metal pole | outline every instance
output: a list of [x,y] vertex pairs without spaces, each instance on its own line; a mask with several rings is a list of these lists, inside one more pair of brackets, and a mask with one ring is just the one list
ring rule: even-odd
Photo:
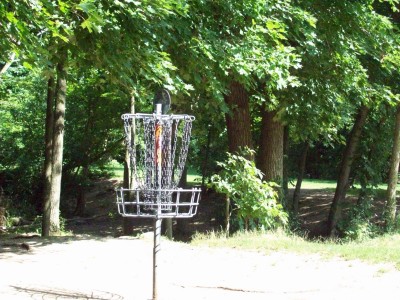
[[157,266],[158,268],[157,261],[157,254],[160,250],[160,245],[161,227],[162,219],[156,218],[154,222],[154,237],[153,258],[153,300],[157,300],[158,299],[157,278]]
[[[156,121],[155,136],[155,147],[156,151],[155,156],[156,162],[155,160],[157,179],[157,187],[159,191],[157,197],[157,214],[156,218],[154,222],[154,237],[153,260],[153,300],[158,300],[157,277],[157,254],[160,250],[161,225],[162,221],[159,217],[161,214],[161,203],[162,173],[162,126]],[[156,104],[156,114],[160,117],[162,108],[161,104]]]

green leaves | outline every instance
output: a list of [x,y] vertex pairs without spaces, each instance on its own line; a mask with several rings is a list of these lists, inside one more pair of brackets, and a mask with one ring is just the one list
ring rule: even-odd
[[[215,188],[217,192],[225,194],[234,202],[234,208],[235,216],[240,220],[248,223],[250,219],[258,223],[260,228],[267,229],[274,228],[280,225],[287,223],[287,215],[283,210],[282,206],[277,203],[278,197],[276,190],[277,185],[274,183],[268,183],[262,180],[263,173],[255,167],[254,162],[248,160],[242,156],[228,153],[226,161],[217,163],[223,170],[218,174],[211,177],[211,186]],[[249,154],[248,150],[243,155]]]
[[[88,30],[91,34],[94,30],[94,32],[98,33],[102,32],[102,27],[105,23],[105,22],[102,15],[104,14],[104,13],[100,7],[97,7],[94,0],[85,0],[87,1],[83,1],[77,5],[77,9],[81,10],[86,13],[87,16],[85,20],[81,23],[81,27]],[[118,4],[118,2],[115,3]]]

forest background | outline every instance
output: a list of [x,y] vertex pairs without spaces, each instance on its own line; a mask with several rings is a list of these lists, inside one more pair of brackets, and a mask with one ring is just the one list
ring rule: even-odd
[[[0,183],[1,191],[0,206],[4,215],[42,216],[42,236],[57,235],[60,231],[60,215],[85,214],[85,191],[96,174],[113,159],[124,164],[125,156],[120,115],[130,111],[151,112],[154,92],[160,88],[169,89],[173,99],[172,112],[193,114],[196,118],[188,163],[189,169],[201,174],[204,188],[210,182],[232,200],[230,209],[249,204],[251,209],[236,216],[246,227],[284,223],[295,230],[299,206],[299,193],[303,177],[338,180],[326,225],[326,235],[343,235],[352,228],[363,230],[370,234],[398,229],[396,198],[400,140],[399,73],[400,56],[399,29],[399,0],[325,1],[254,0],[243,1],[169,0],[135,1],[78,0],[62,1],[14,1],[0,2]],[[383,212],[377,218],[371,210],[377,198],[376,189],[380,183],[388,183]],[[358,201],[343,212],[346,191],[355,184],[360,184]],[[275,211],[260,215],[260,207],[253,208],[263,199],[257,197],[273,198]],[[297,181],[294,196],[289,198],[287,192],[289,181]],[[249,179],[246,185],[235,185],[238,178]],[[74,203],[65,203],[66,195],[75,195]],[[255,197],[247,199],[251,181]],[[261,192],[253,186],[263,186]]]

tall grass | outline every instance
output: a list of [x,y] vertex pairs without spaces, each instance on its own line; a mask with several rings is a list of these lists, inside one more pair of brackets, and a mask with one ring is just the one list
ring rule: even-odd
[[219,233],[213,232],[206,234],[197,234],[194,238],[191,243],[198,246],[221,247],[233,248],[247,250],[255,250],[263,252],[267,254],[273,251],[286,251],[303,254],[318,254],[325,258],[339,257],[350,260],[356,259],[370,263],[390,263],[400,270],[400,234],[388,235],[381,236],[376,238],[358,242],[343,242],[339,240],[325,240],[327,241],[317,240],[311,241],[296,235],[278,231],[273,233],[245,232],[236,233],[232,237],[226,238],[224,233]]

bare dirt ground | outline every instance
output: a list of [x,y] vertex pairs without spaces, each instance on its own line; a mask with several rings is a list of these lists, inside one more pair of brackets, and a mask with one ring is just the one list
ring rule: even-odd
[[[114,194],[112,189],[115,182],[106,181],[94,186],[88,195],[88,216],[84,218],[74,218],[67,221],[67,228],[75,233],[75,236],[45,240],[38,237],[22,238],[0,238],[0,299],[152,299],[152,256],[153,242],[150,224],[136,224],[136,231],[141,232],[140,238],[121,236],[122,228],[122,220],[115,216]],[[167,300],[194,299],[287,299],[291,300],[348,299],[377,299],[386,294],[395,299],[400,291],[400,272],[390,265],[370,265],[357,261],[347,261],[337,258],[327,260],[317,255],[301,255],[278,251],[268,254],[252,251],[243,251],[235,249],[212,249],[204,247],[195,247],[186,243],[169,241],[163,239],[158,257],[158,298]],[[326,202],[329,196],[306,199],[311,195],[305,192],[301,203],[304,227],[318,229],[323,215],[327,213]],[[218,226],[217,217],[210,212],[211,199],[204,199],[199,211],[199,215],[188,223],[178,224],[178,228],[183,236],[187,236],[193,230],[202,230]],[[320,205],[319,216],[310,208],[315,205]]]

